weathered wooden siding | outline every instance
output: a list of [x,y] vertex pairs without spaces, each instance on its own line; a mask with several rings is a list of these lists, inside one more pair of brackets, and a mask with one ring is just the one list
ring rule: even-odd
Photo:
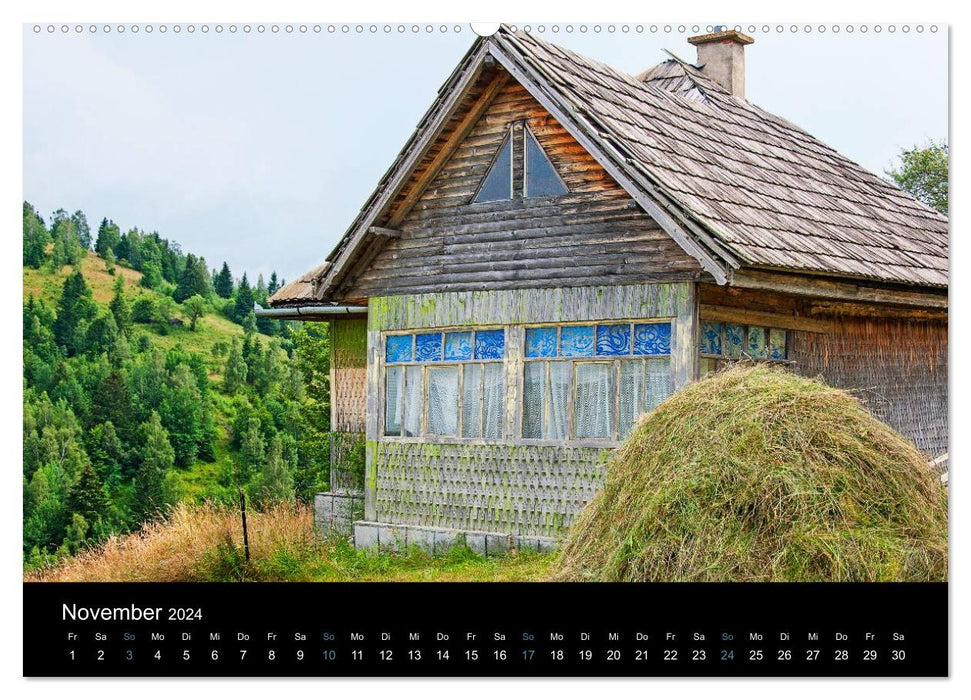
[[[696,279],[703,275],[698,262],[687,254],[648,215],[635,206],[631,198],[520,85],[512,81],[502,89],[468,135],[431,182],[409,214],[400,222],[401,238],[390,240],[341,297],[347,299],[435,291],[527,288]],[[569,188],[570,194],[554,198],[521,199],[477,204],[470,203],[512,121],[524,118]]]
[[[699,285],[701,320],[723,319],[743,322],[742,318],[730,318],[732,310],[755,315],[751,322],[788,329],[788,355],[793,370],[806,376],[821,376],[830,384],[847,390],[859,397],[876,416],[899,431],[929,456],[936,457],[948,450],[947,309],[926,308],[926,298],[913,294],[913,306],[873,303],[866,296],[851,302],[853,294],[845,294],[838,300],[766,290]],[[908,301],[907,291],[897,290],[885,292],[899,302]],[[832,293],[832,289],[821,286],[820,293]]]
[[821,376],[830,384],[850,391],[861,398],[872,413],[907,437],[928,456],[936,457],[948,451],[947,326],[944,322],[906,319],[830,316],[831,330],[825,333],[790,332],[789,355],[799,373],[809,376]]
[[364,437],[365,432],[367,385],[366,379],[367,319],[338,319],[330,322],[331,358],[330,385],[331,389],[331,492],[360,491],[363,487]]
[[[372,298],[368,307],[368,411],[365,519],[377,522],[511,533],[518,535],[555,536],[561,533],[602,486],[605,464],[611,448],[582,445],[535,445],[521,441],[521,416],[523,324],[646,319],[670,319],[672,323],[672,371],[676,386],[687,381],[697,355],[695,283],[650,284],[573,288],[545,288],[425,294]],[[506,327],[506,417],[502,439],[491,443],[424,437],[420,441],[382,436],[383,331],[501,324]]]

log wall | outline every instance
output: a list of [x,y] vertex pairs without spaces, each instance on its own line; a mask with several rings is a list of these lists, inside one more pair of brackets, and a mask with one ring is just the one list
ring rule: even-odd
[[[498,93],[474,127],[437,174],[399,226],[401,237],[380,242],[381,250],[356,277],[342,298],[350,300],[379,296],[440,291],[594,285],[697,279],[703,275],[697,261],[686,253],[662,230],[567,132],[519,84],[512,81]],[[554,198],[529,198],[474,204],[470,203],[512,121],[524,119],[571,192]]]

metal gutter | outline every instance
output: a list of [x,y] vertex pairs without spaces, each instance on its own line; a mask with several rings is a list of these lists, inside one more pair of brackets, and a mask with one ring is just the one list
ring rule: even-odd
[[263,318],[281,318],[292,319],[333,316],[352,315],[367,315],[368,306],[339,306],[319,305],[313,306],[290,307],[275,309],[271,308],[267,309],[259,307],[254,308],[255,316]]

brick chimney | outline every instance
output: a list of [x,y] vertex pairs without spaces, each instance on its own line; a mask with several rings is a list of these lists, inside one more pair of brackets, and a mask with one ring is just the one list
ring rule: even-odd
[[697,54],[696,64],[707,77],[713,80],[735,96],[745,97],[745,71],[744,46],[754,42],[754,38],[734,30],[724,30],[708,34],[691,37],[687,41],[696,46]]

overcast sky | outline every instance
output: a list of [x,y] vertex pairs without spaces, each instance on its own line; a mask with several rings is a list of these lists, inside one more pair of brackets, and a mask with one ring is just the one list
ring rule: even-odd
[[[475,36],[466,25],[460,32],[378,33],[284,33],[158,33],[36,33],[24,27],[24,196],[48,219],[53,209],[84,210],[94,230],[105,215],[123,227],[153,230],[206,258],[211,268],[227,260],[236,274],[277,272],[288,280],[319,263],[347,228]],[[948,136],[948,53],[946,29],[902,32],[832,32],[776,31],[774,24],[766,34],[759,27],[747,52],[747,98],[797,124],[871,170],[881,174],[901,148]],[[541,36],[634,74],[665,59],[664,47],[692,61],[695,49],[685,41],[692,32],[636,31],[595,32],[590,24],[586,33],[546,30]]]

